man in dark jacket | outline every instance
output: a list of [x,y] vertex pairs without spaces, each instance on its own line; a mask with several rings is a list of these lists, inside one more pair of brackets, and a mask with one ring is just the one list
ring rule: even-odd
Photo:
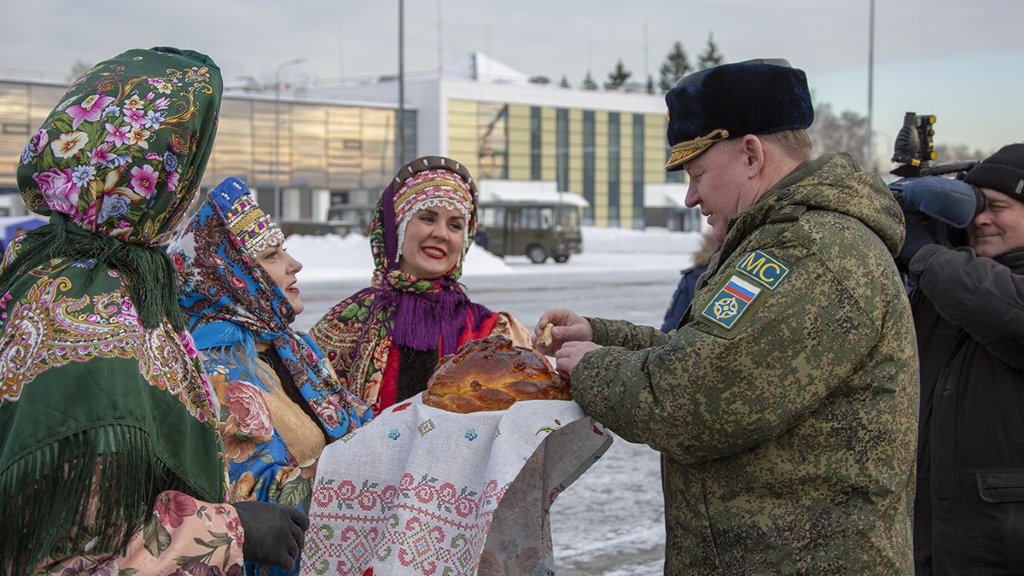
[[675,330],[696,293],[698,279],[707,269],[711,258],[718,249],[719,245],[710,231],[706,231],[702,236],[701,244],[698,251],[694,253],[692,267],[681,271],[681,278],[671,300],[665,315],[661,330],[665,333]]
[[966,226],[969,247],[949,248],[931,242],[926,235],[908,225],[905,253],[916,288],[911,297],[919,348],[921,379],[917,488],[914,517],[916,574],[1024,574],[1024,343],[1024,144],[1009,144],[968,172],[963,182],[981,189],[989,205]]

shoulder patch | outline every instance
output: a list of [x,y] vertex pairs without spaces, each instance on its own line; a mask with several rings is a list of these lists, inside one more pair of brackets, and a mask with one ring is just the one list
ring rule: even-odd
[[715,295],[702,311],[702,315],[713,323],[730,330],[743,315],[760,293],[762,289],[740,277],[736,274],[732,274],[725,284]]
[[744,255],[736,264],[735,269],[745,274],[761,284],[772,292],[788,277],[789,268],[783,263],[764,251],[757,250]]

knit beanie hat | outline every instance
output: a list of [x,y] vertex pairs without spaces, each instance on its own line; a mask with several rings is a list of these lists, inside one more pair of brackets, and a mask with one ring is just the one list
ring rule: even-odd
[[964,182],[980,188],[990,188],[1010,196],[1019,201],[1024,201],[1024,144],[1016,143],[1005,146],[994,154],[971,169],[964,178]]

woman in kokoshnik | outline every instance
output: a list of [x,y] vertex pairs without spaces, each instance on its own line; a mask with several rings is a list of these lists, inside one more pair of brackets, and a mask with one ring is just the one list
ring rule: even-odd
[[[231,575],[243,571],[243,558],[276,561],[301,542],[306,518],[287,507],[267,504],[243,510],[226,504],[227,480],[223,446],[216,423],[216,405],[176,298],[177,274],[161,245],[171,238],[195,198],[213,144],[222,89],[220,70],[206,55],[169,48],[129,51],[95,66],[74,83],[24,149],[16,176],[28,210],[51,218],[48,224],[30,231],[8,247],[0,271],[0,566],[5,574],[172,574],[180,570]],[[259,531],[273,533],[273,539],[256,537]]]
[[[178,296],[212,386],[220,402],[218,418],[225,443],[233,501],[253,500],[277,502],[308,512],[317,460],[327,443],[333,442],[372,419],[372,411],[340,385],[337,378],[312,339],[288,327],[304,308],[295,279],[302,266],[284,250],[284,234],[259,207],[249,189],[238,179],[229,178],[213,189],[188,226],[177,235],[167,250],[182,278]],[[298,572],[298,563],[291,569],[273,568],[275,575]],[[246,566],[249,573],[261,573],[257,566]]]
[[423,391],[441,356],[453,353],[467,341],[500,334],[511,339],[516,346],[532,347],[530,331],[506,312],[494,312],[470,301],[458,281],[477,223],[477,187],[467,169],[456,161],[441,157],[421,157],[404,166],[383,192],[368,235],[375,265],[371,285],[336,305],[310,329],[310,333],[330,360],[343,384],[379,414],[381,410]]

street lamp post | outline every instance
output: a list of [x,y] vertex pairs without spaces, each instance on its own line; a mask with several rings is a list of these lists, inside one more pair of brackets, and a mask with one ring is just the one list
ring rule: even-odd
[[283,68],[304,62],[309,59],[304,57],[285,62],[278,65],[275,72],[274,139],[274,164],[273,168],[275,199],[274,198],[275,206],[274,219],[278,222],[282,222],[283,205],[282,194],[280,182],[281,175],[280,166],[280,121],[279,117],[280,101],[280,75]]
[[403,160],[405,152],[405,133],[404,129],[405,111],[404,86],[405,81],[404,72],[404,0],[399,0],[398,5],[398,68],[398,117],[397,124],[398,128],[396,142],[397,147],[396,154],[396,170],[400,169],[404,164]]
[[866,170],[870,172],[874,172],[873,158],[872,135],[873,113],[874,51],[875,6],[875,0],[870,0],[869,11],[869,36],[868,89],[867,130],[868,135],[867,152],[867,163]]

